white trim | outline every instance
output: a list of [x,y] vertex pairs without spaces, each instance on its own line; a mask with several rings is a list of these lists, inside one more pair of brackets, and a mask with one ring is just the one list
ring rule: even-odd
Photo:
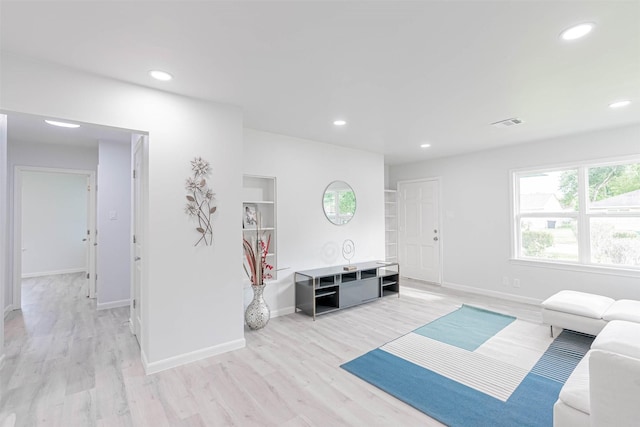
[[635,154],[631,155],[613,157],[588,159],[575,162],[567,162],[543,164],[539,166],[535,166],[520,168],[510,169],[509,172],[546,172],[562,170],[568,168],[575,168],[587,166],[592,167],[608,166],[611,165],[622,164],[630,162],[640,161],[640,155]]
[[4,366],[5,337],[4,330],[5,324],[4,319],[13,306],[10,301],[5,301],[5,296],[8,292],[11,285],[11,279],[7,273],[10,268],[8,261],[10,257],[8,249],[10,245],[9,214],[10,198],[8,184],[8,165],[7,116],[4,114],[0,114],[0,200],[2,207],[0,210],[0,308],[4,308],[4,314],[0,321],[0,369]]
[[96,309],[99,310],[103,310],[122,307],[126,307],[130,305],[131,302],[130,299],[123,299],[125,300],[121,300],[104,303],[97,303]]
[[493,297],[516,302],[539,306],[543,300],[535,298],[522,296],[506,293],[490,290],[447,282],[442,285],[445,288],[449,288],[479,295]]
[[272,310],[271,313],[270,317],[273,318],[282,316],[295,313],[295,307],[293,306],[288,306],[290,307],[281,308],[277,310]]
[[[131,168],[130,193],[131,197],[130,204],[131,209],[130,224],[131,235],[129,252],[130,264],[130,312],[129,325],[131,332],[136,338],[141,349],[145,348],[143,336],[144,332],[143,296],[145,285],[147,263],[142,260],[146,259],[145,244],[149,222],[144,220],[147,216],[146,209],[148,202],[148,136],[138,133],[132,133],[131,137],[130,170]],[[136,260],[136,243],[134,243],[134,236],[140,242],[141,248],[140,259]],[[136,155],[139,149],[141,160],[140,169],[136,171]],[[140,269],[141,275],[136,283],[136,270],[138,262],[142,263]],[[140,320],[138,325],[136,315]],[[135,225],[139,223],[139,230]],[[138,198],[138,204],[136,200],[136,194]],[[134,301],[137,301],[134,309]]]
[[[13,299],[12,303],[14,307],[21,308],[21,304],[22,288],[21,284],[22,276],[22,251],[21,249],[22,241],[22,172],[64,173],[88,176],[91,183],[91,191],[89,197],[94,207],[90,213],[88,228],[94,231],[96,219],[95,194],[96,172],[92,170],[72,169],[40,167],[16,165],[14,169],[13,198],[13,240],[14,244],[13,249],[14,260],[13,265]],[[95,298],[95,280],[91,280],[94,286],[90,286],[89,292],[89,296]],[[90,270],[92,266],[87,266]]]
[[519,210],[516,206],[516,201],[519,201],[519,181],[516,177],[516,169],[509,170],[509,194],[510,224],[510,258],[515,259],[518,255],[521,244],[521,236],[518,229],[519,225],[516,220]]
[[14,306],[11,304],[10,304],[4,308],[4,311],[3,318],[6,318],[10,312],[14,310]]
[[143,348],[141,346],[140,350],[141,356],[141,361],[143,366],[144,372],[145,370],[145,375],[149,375],[150,373],[147,368],[147,367],[149,364],[148,359],[146,356],[146,354]]
[[217,355],[231,351],[243,348],[246,346],[246,340],[243,338],[203,349],[175,356],[154,362],[149,362],[144,351],[141,351],[141,357],[145,373],[148,375],[156,373],[190,363]]
[[610,276],[618,276],[623,277],[640,278],[640,270],[634,269],[628,269],[612,266],[599,265],[572,263],[566,263],[541,260],[514,259],[508,261],[513,265],[519,265],[529,267],[554,269],[561,270],[605,275]]
[[81,268],[77,268],[60,270],[44,272],[29,273],[21,275],[21,278],[30,278],[46,276],[66,274],[71,274],[75,273],[86,272],[86,268],[82,267]]
[[585,215],[588,202],[588,197],[586,197],[589,191],[588,172],[588,165],[581,165],[577,170],[577,177],[578,185],[577,189],[578,195],[578,204],[576,220],[577,222],[577,237],[578,261],[582,264],[587,264],[591,258],[591,244],[590,221]]

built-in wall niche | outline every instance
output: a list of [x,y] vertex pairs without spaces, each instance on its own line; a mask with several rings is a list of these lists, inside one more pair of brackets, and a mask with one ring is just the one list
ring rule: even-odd
[[397,262],[398,258],[397,256],[398,246],[398,228],[397,205],[397,191],[388,189],[384,191],[385,197],[385,260],[391,262]]
[[272,275],[271,281],[276,279],[277,263],[277,242],[276,177],[270,177],[250,175],[243,175],[243,192],[242,196],[243,202],[242,213],[243,211],[242,226],[243,237],[251,240],[256,238],[256,232],[259,224],[259,238],[266,243],[270,238],[269,250],[267,254],[266,262],[274,268],[268,272]]

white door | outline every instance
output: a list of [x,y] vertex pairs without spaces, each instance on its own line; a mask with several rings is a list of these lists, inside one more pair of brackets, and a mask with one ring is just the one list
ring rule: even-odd
[[439,194],[439,180],[426,180],[414,182],[400,182],[398,188],[399,216],[398,221],[399,255],[399,261],[402,267],[403,276],[435,283],[441,283],[440,259]]
[[86,264],[87,272],[86,276],[87,288],[87,296],[91,298],[96,298],[96,262],[97,240],[95,224],[96,206],[95,183],[95,179],[93,175],[88,175],[86,179],[87,189],[87,234],[83,240],[86,245]]
[[140,137],[134,148],[133,165],[133,251],[134,260],[133,264],[132,299],[130,309],[131,321],[133,332],[140,344],[142,327],[140,303],[140,294],[142,271],[142,251],[143,237],[142,223],[141,219],[143,210],[142,195],[143,190],[142,185],[143,151],[143,147],[144,137]]

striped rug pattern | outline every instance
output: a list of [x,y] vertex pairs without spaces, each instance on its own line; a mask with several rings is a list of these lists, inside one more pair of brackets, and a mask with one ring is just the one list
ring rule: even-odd
[[[548,327],[516,319],[486,328],[493,320],[480,310],[464,307],[436,320],[432,329],[428,324],[342,365],[342,368],[449,426],[534,427],[551,427],[553,423],[553,407],[562,386],[575,367],[589,349],[594,337],[564,330],[556,339],[549,338]],[[463,342],[466,333],[470,336],[469,341],[481,343],[476,346]],[[424,328],[436,330],[436,334],[425,337]]]
[[528,373],[526,370],[478,353],[472,352],[413,333],[410,333],[379,348],[380,349],[448,378],[501,400],[506,401]]
[[584,356],[589,349],[594,338],[593,336],[571,331],[563,331],[552,343],[531,371],[531,373],[564,384],[575,368],[577,364]]

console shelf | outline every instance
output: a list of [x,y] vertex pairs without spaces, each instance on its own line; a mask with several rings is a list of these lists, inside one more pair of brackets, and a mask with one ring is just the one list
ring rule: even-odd
[[375,261],[356,264],[356,270],[345,271],[343,266],[329,267],[296,272],[294,276],[295,284],[295,307],[297,313],[298,309],[314,318],[318,315],[357,305],[379,299],[385,296],[395,295],[399,297],[400,289],[399,283],[400,277],[399,264],[394,262],[382,262]]

